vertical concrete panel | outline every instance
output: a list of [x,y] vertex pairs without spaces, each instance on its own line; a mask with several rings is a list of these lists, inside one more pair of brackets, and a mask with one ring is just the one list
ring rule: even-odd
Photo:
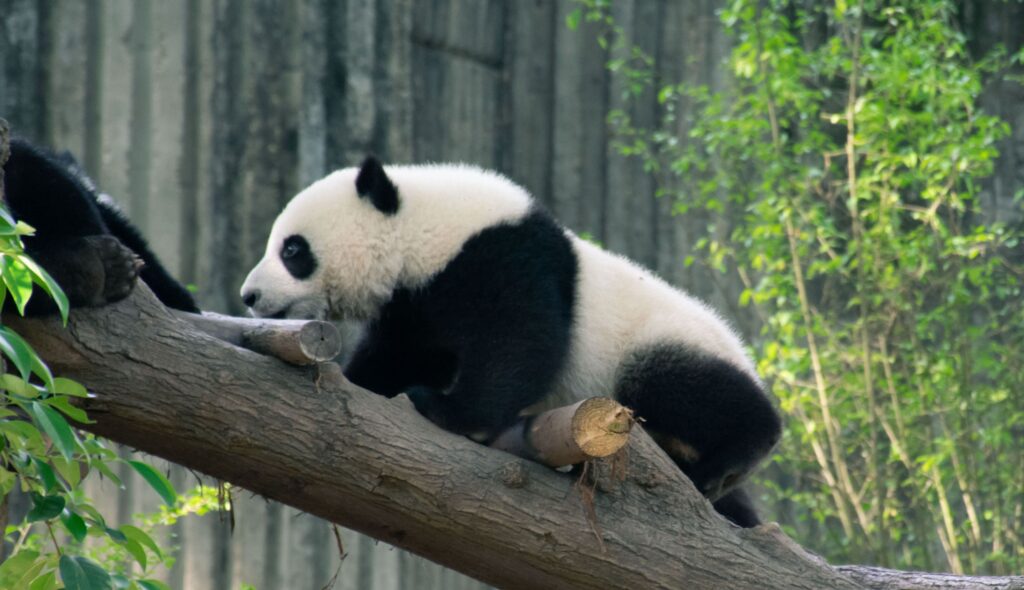
[[506,73],[500,99],[501,124],[498,144],[500,168],[513,179],[521,184],[542,202],[550,203],[553,136],[553,60],[555,28],[565,25],[557,21],[556,4],[547,0],[528,0],[509,3],[505,50]]
[[148,54],[151,80],[152,108],[149,152],[151,161],[148,211],[149,215],[147,238],[172,276],[180,276],[181,269],[180,228],[183,222],[183,188],[181,182],[183,160],[186,68],[184,59],[188,19],[188,4],[183,2],[152,2],[152,39]]
[[268,536],[268,514],[270,506],[267,501],[244,490],[234,491],[233,502],[235,528],[231,536],[230,558],[233,582],[238,585],[250,584],[258,588],[281,587],[269,585],[266,575],[268,567],[265,553],[266,549],[275,540]]
[[284,508],[284,523],[288,532],[282,538],[283,545],[289,548],[282,577],[285,581],[284,586],[298,590],[318,590],[327,586],[336,569],[330,569],[330,552],[337,552],[336,544],[328,523],[294,509]]
[[105,32],[103,0],[88,0],[86,15],[86,35],[85,40],[86,62],[86,74],[85,99],[82,108],[84,116],[84,152],[81,156],[83,165],[98,183],[102,183],[102,129],[103,121],[101,103],[104,90],[102,86],[93,82],[103,79],[104,59],[102,48],[102,39]]
[[86,33],[88,4],[79,1],[69,0],[53,0],[49,34],[52,39],[52,53],[48,56],[46,89],[47,103],[47,126],[50,136],[42,139],[54,149],[69,150],[80,157],[85,153],[85,116],[84,112],[87,64]]
[[557,5],[553,65],[553,153],[549,205],[560,220],[574,230],[587,233],[600,240],[605,240],[605,209],[606,191],[604,180],[606,156],[607,71],[605,67],[607,56],[594,39],[598,29],[591,23],[581,23],[580,30],[570,31],[564,25],[567,16],[577,6],[568,0],[560,0]]
[[209,155],[208,126],[202,124],[209,119],[205,108],[209,103],[204,98],[204,89],[209,87],[208,69],[203,64],[208,64],[209,46],[204,35],[204,30],[209,30],[208,21],[201,12],[205,6],[208,11],[210,3],[199,0],[187,0],[185,5],[184,42],[180,57],[183,63],[182,77],[181,150],[178,167],[180,194],[180,223],[178,229],[179,280],[186,284],[195,284],[198,279],[199,254],[206,236],[209,220],[203,213],[205,179],[210,177],[204,173],[204,156]]
[[[624,254],[650,267],[655,253],[649,225],[652,215],[654,189],[647,176],[643,172],[639,160],[621,157],[613,143],[609,142],[606,148],[608,152],[606,174],[607,192],[605,245],[610,249]],[[621,27],[626,37],[627,45],[613,48],[612,59],[629,59],[628,48],[633,42],[646,51],[650,38],[638,38],[637,31],[643,28],[645,7],[657,6],[653,3],[626,1],[613,5],[612,11],[616,24]],[[629,81],[620,74],[612,74],[609,90],[609,109],[625,111],[639,127],[650,122],[649,111],[645,97],[629,97]]]
[[378,114],[374,144],[381,155],[391,162],[410,162],[413,157],[413,133],[414,105],[412,87],[412,56],[413,0],[378,0],[377,66],[376,74],[378,93],[382,98],[377,106]]
[[372,151],[377,110],[377,100],[375,85],[376,62],[375,43],[377,24],[377,1],[369,2],[349,2],[345,4],[344,33],[346,39],[345,56],[345,120],[347,137],[342,155],[345,165],[356,165],[367,153]]
[[132,21],[130,41],[132,63],[131,67],[132,77],[130,121],[130,147],[128,155],[129,168],[128,173],[132,218],[144,235],[151,235],[151,228],[149,211],[151,187],[153,117],[152,74],[151,53],[153,40],[152,5],[148,0],[135,0],[132,5]]
[[240,170],[244,188],[242,195],[243,208],[235,213],[242,217],[241,251],[238,256],[241,265],[229,273],[225,296],[237,307],[238,291],[247,272],[262,256],[271,225],[283,205],[297,190],[299,114],[301,85],[300,53],[297,40],[301,30],[297,4],[268,0],[249,3],[250,19],[245,33],[247,46],[246,71],[241,81],[246,99],[243,107],[248,111],[244,144],[245,159]]
[[495,2],[464,3],[452,1],[418,5],[413,30],[413,89],[415,116],[413,126],[415,159],[437,161],[463,161],[494,168],[498,162],[498,108],[503,73],[505,12],[503,5]]
[[326,109],[324,91],[327,62],[327,31],[324,25],[324,0],[304,0],[300,6],[301,48],[300,64],[301,88],[298,136],[298,183],[304,186],[323,176],[329,170],[326,158]]
[[246,188],[243,183],[249,121],[245,80],[248,58],[247,30],[249,3],[238,0],[217,0],[210,40],[212,51],[212,83],[210,97],[210,182],[207,213],[211,219],[209,241],[205,244],[201,276],[208,277],[208,282],[199,284],[202,299],[209,309],[223,312],[242,313],[242,307],[237,297],[238,277],[250,253],[244,252],[243,215]]
[[104,65],[101,77],[92,84],[102,87],[102,99],[100,103],[101,118],[103,122],[100,161],[101,170],[97,180],[99,188],[110,195],[122,208],[129,217],[133,218],[131,193],[129,181],[131,142],[131,118],[125,115],[131,112],[132,96],[132,0],[107,0],[104,5],[104,34],[101,40],[102,57]]
[[0,0],[0,57],[0,113],[10,123],[12,133],[37,141],[45,141],[44,124],[45,113],[43,76],[46,70],[45,42],[44,37],[46,23],[34,0]]

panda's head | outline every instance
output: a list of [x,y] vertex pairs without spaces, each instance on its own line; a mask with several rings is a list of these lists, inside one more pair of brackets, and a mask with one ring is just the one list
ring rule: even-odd
[[402,255],[397,244],[395,223],[400,207],[398,191],[377,159],[369,156],[359,169],[350,168],[337,171],[311,185],[293,198],[274,222],[263,258],[248,275],[241,289],[242,300],[256,317],[293,318],[305,319],[318,318],[365,319],[371,317],[393,292],[402,266]]

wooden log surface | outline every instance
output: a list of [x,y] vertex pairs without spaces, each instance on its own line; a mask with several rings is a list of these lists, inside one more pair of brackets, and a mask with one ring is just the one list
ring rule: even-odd
[[270,355],[295,365],[310,365],[335,359],[342,351],[342,337],[338,329],[330,322],[314,320],[277,320],[237,317],[208,312],[201,314],[173,311],[176,316],[187,321],[200,330],[227,342],[264,354]]
[[634,420],[631,410],[607,397],[595,397],[567,406],[553,409],[524,419],[500,435],[490,446],[551,467],[560,467],[573,465],[592,459],[612,456],[626,445]]
[[[227,344],[172,316],[141,284],[128,299],[104,308],[73,310],[66,330],[57,319],[3,318],[26,337],[57,373],[82,381],[96,396],[83,402],[95,422],[82,428],[232,483],[406,549],[494,585],[509,588],[769,588],[842,589],[874,587],[868,576],[857,578],[854,570],[837,570],[800,548],[774,525],[739,530],[720,517],[640,427],[631,432],[625,480],[608,480],[596,486],[591,513],[581,502],[574,477],[444,432],[416,413],[404,395],[390,400],[348,384],[335,363],[297,367]],[[1020,588],[1021,579],[1004,578],[984,588]]]

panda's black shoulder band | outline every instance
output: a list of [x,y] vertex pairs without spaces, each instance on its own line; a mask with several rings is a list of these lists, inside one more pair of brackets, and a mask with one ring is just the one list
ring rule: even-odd
[[397,189],[387,176],[382,164],[376,157],[370,155],[363,161],[356,179],[356,190],[361,197],[368,198],[375,207],[382,212],[389,215],[395,214],[399,207],[399,201]]

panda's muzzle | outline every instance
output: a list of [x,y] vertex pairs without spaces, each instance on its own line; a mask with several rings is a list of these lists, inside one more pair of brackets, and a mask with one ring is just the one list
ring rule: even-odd
[[242,293],[242,299],[245,306],[249,308],[253,308],[258,302],[260,298],[260,290],[253,290],[251,291]]
[[272,319],[285,319],[292,306],[288,304],[277,311],[273,313],[266,313],[256,308],[261,299],[261,292],[258,288],[246,291],[243,291],[241,295],[243,303],[249,310],[251,315],[255,317],[260,317]]

